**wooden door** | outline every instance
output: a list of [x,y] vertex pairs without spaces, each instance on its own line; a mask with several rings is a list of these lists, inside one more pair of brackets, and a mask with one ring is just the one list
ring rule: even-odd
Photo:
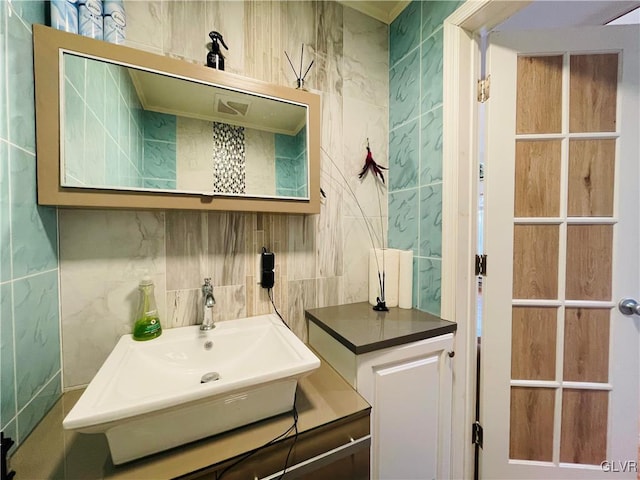
[[487,104],[488,126],[486,178],[486,252],[488,256],[482,347],[480,406],[484,437],[480,471],[482,478],[636,478],[638,427],[638,319],[621,315],[616,305],[622,297],[640,297],[639,170],[639,79],[638,68],[640,30],[634,26],[536,32],[492,33],[488,54],[491,96]]

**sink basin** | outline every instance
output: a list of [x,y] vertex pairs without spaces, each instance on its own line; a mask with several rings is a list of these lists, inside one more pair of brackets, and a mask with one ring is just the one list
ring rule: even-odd
[[201,332],[199,326],[165,329],[159,338],[143,342],[134,341],[131,334],[123,336],[63,422],[63,427],[85,433],[102,433],[106,435],[114,464],[122,463],[289,411],[293,408],[298,380],[320,366],[320,361],[274,314],[215,323],[216,329]]

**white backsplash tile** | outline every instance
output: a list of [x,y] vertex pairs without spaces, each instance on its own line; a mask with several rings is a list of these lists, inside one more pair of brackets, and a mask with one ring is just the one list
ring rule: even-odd
[[138,299],[138,282],[145,275],[151,275],[155,285],[155,294],[161,319],[166,318],[164,301],[166,288],[165,231],[165,212],[81,210],[59,209],[60,244],[60,267],[63,361],[65,388],[88,383],[122,334],[131,333]]

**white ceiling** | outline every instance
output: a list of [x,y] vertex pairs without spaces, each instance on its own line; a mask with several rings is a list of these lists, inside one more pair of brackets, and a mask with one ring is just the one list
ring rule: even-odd
[[[589,25],[602,25],[640,6],[640,1],[594,0],[536,0],[500,25],[499,30],[518,29],[547,28]],[[410,2],[410,0],[339,0],[339,2],[388,24],[394,20]]]
[[495,29],[503,31],[507,30],[555,28],[603,25],[640,6],[640,1],[616,1],[612,0],[600,1],[566,0],[562,1],[548,0],[536,0],[501,24]]
[[390,24],[402,11],[410,2],[410,0],[338,0],[339,2],[387,24]]

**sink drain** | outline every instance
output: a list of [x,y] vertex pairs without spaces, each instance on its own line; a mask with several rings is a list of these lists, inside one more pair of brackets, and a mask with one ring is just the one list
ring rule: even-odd
[[220,380],[220,376],[218,372],[208,372],[201,377],[200,383],[208,383],[214,381]]

